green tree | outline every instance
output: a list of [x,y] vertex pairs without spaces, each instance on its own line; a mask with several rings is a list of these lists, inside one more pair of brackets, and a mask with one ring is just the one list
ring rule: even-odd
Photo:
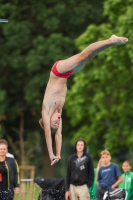
[[66,111],[71,120],[74,134],[73,141],[78,137],[83,137],[85,138],[92,153],[96,159],[99,154],[99,152],[105,148],[111,151],[112,154],[118,156],[119,154],[121,160],[129,158],[131,159],[132,152],[133,132],[133,111],[132,113],[133,106],[132,102],[133,96],[133,83],[132,85],[133,77],[133,73],[132,69],[133,63],[133,40],[131,27],[133,23],[132,19],[133,15],[132,13],[133,1],[129,0],[124,2],[121,0],[108,0],[104,2],[104,15],[106,18],[106,22],[99,25],[90,25],[82,35],[76,40],[76,44],[80,51],[84,49],[88,45],[93,42],[110,37],[114,33],[120,36],[124,36],[129,38],[129,42],[125,45],[116,47],[112,47],[96,56],[93,60],[89,62],[83,70],[75,75],[74,80],[74,84],[68,92],[66,103]]
[[[1,61],[0,70],[0,109],[0,135],[7,138],[10,142],[12,147],[16,147],[16,151],[14,150],[18,160],[19,158],[17,155],[25,156],[29,159],[20,158],[19,164],[27,163],[28,165],[32,161],[29,156],[29,152],[32,155],[36,155],[35,152],[36,141],[38,137],[37,134],[40,134],[40,141],[44,141],[44,136],[43,131],[39,128],[38,121],[41,115],[41,107],[43,96],[48,79],[50,70],[53,63],[57,60],[66,58],[77,52],[74,42],[74,39],[82,33],[88,24],[93,23],[99,24],[103,19],[101,14],[102,12],[102,1],[95,0],[91,0],[89,4],[87,0],[80,1],[78,0],[59,1],[51,0],[30,1],[32,0],[22,1],[17,0],[11,1],[0,0],[0,18],[8,18],[9,23],[0,23],[0,63]],[[46,144],[42,142],[44,167],[51,163],[49,162],[47,155]],[[45,174],[51,175],[51,171],[47,172],[48,167],[45,167]],[[68,126],[64,124],[64,132],[68,130]],[[94,17],[97,13],[98,17]],[[29,149],[33,151],[28,151]]]

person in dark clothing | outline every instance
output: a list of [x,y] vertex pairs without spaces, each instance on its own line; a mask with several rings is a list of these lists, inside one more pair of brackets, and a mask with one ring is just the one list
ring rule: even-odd
[[19,170],[18,165],[14,158],[12,158],[6,157],[6,156],[8,149],[8,144],[6,140],[2,139],[0,139],[0,200],[13,200],[14,196],[14,194],[19,194],[19,183],[20,185]]
[[90,196],[88,190],[88,188],[92,185],[94,178],[94,170],[93,163],[92,159],[90,155],[86,153],[86,143],[84,139],[83,138],[79,138],[76,142],[75,147],[75,154],[70,156],[67,167],[66,181],[65,188],[66,190],[65,195],[65,199],[68,200],[70,197],[71,199],[72,200],[90,200]]

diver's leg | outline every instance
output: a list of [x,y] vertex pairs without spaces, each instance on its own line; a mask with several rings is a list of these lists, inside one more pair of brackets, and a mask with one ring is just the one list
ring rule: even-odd
[[96,42],[91,44],[80,53],[73,56],[65,60],[61,60],[57,65],[57,69],[60,73],[64,73],[68,71],[72,70],[73,73],[78,71],[83,68],[85,64],[100,52],[112,46],[124,44],[128,41],[128,39],[124,37],[119,37],[115,35],[112,35],[109,39]]

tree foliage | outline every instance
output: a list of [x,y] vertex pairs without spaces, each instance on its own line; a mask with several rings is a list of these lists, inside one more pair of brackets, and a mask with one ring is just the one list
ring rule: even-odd
[[87,141],[89,148],[92,152],[93,156],[97,157],[102,149],[109,149],[113,155],[119,155],[121,160],[131,158],[132,153],[133,131],[133,102],[132,104],[133,96],[133,69],[132,71],[133,63],[133,40],[131,27],[133,24],[133,12],[132,14],[133,1],[129,0],[123,2],[122,0],[108,0],[104,2],[104,15],[106,18],[106,23],[99,24],[98,26],[91,24],[86,30],[76,41],[76,44],[80,51],[84,49],[89,44],[98,40],[109,38],[113,33],[119,36],[124,36],[129,38],[129,42],[125,45],[110,48],[97,55],[92,61],[88,62],[85,68],[74,76],[74,84],[68,92],[66,104],[66,110],[69,117],[70,117],[74,132],[73,141],[78,137],[84,137]]
[[[25,148],[26,153],[36,145],[36,141],[38,141],[37,133],[40,132],[41,138],[43,138],[43,132],[39,129],[38,120],[41,115],[41,105],[46,85],[49,77],[49,73],[52,65],[56,60],[67,58],[77,52],[74,41],[85,29],[88,24],[93,23],[99,24],[103,19],[102,14],[102,1],[95,0],[91,0],[89,4],[87,0],[80,1],[78,0],[59,1],[51,0],[41,0],[37,1],[31,0],[16,0],[12,1],[4,0],[0,0],[0,18],[6,18],[10,21],[7,23],[0,23],[0,92],[0,136],[8,138],[18,151],[20,150],[18,141],[19,135],[15,133],[21,133],[23,136]],[[23,131],[20,131],[21,123],[23,119]],[[46,155],[45,142],[42,146]],[[68,130],[68,126],[64,125],[65,129],[62,131]],[[22,152],[15,154],[20,156]],[[33,151],[32,155],[36,155]],[[29,154],[25,155],[29,158]],[[95,17],[96,14],[100,17]]]

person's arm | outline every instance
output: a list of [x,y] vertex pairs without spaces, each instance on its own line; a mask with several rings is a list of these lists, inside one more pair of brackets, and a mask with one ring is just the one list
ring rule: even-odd
[[56,132],[55,136],[56,150],[56,156],[60,158],[61,158],[61,153],[62,139],[62,118],[60,121],[59,127]]
[[44,126],[44,131],[46,142],[47,147],[50,159],[52,161],[55,157],[53,153],[52,142],[51,132],[50,121],[50,116],[47,114],[46,113],[43,109],[42,112],[42,118]]
[[66,192],[69,191],[70,187],[69,189],[70,185],[70,181],[71,171],[71,156],[68,160],[67,167],[67,169],[65,181],[65,188]]
[[112,185],[112,189],[116,188],[123,180],[122,177],[121,172],[117,164],[115,164],[115,172],[117,179],[117,181]]
[[116,188],[119,184],[123,181],[122,176],[119,176],[117,181],[112,185],[112,189]]
[[60,123],[58,128],[55,134],[55,138],[56,148],[56,156],[54,156],[54,157],[51,161],[51,166],[58,162],[59,160],[60,158],[61,160],[61,153],[62,139],[62,133],[61,135],[62,127],[62,120],[60,120]]
[[17,194],[19,194],[20,190],[19,184],[20,186],[20,180],[19,169],[18,164],[16,160],[12,158],[13,159],[12,162],[13,162],[14,174],[15,178],[14,176],[14,192],[15,196]]
[[88,188],[90,188],[94,180],[94,167],[93,162],[91,156],[89,157],[88,166],[89,176],[88,185],[87,183]]

